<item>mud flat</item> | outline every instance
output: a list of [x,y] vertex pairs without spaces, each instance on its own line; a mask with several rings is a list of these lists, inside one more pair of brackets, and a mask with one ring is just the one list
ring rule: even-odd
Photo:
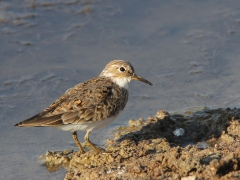
[[157,112],[156,116],[146,119],[130,120],[127,126],[116,128],[113,133],[113,139],[106,140],[106,147],[101,154],[96,155],[94,151],[91,150],[86,153],[81,155],[77,152],[64,151],[60,152],[48,152],[44,155],[46,168],[50,171],[54,171],[61,167],[65,167],[68,171],[64,180],[97,179],[178,179],[239,179],[240,177],[240,117],[240,109],[235,108],[233,109],[228,108],[224,109],[211,109],[203,107],[201,108],[192,108],[181,114],[177,113],[171,113],[161,110]]

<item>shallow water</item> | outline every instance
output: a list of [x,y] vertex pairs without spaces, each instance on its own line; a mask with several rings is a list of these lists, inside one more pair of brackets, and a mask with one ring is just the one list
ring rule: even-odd
[[[18,128],[13,125],[41,111],[73,85],[98,75],[109,61],[113,59],[122,59],[131,61],[137,73],[154,84],[152,87],[140,82],[132,82],[129,87],[130,99],[124,111],[112,124],[105,128],[92,133],[90,138],[97,144],[104,144],[103,138],[107,138],[111,128],[125,124],[131,118],[147,117],[156,114],[157,110],[162,109],[169,111],[181,111],[191,107],[208,106],[213,108],[220,107],[232,107],[239,106],[240,96],[239,72],[240,64],[239,55],[240,33],[240,6],[238,2],[228,2],[219,0],[211,1],[183,1],[179,2],[169,1],[141,1],[133,0],[129,2],[101,1],[72,1],[56,0],[50,1],[31,0],[27,1],[0,1],[0,51],[1,55],[0,64],[0,151],[0,179],[59,179],[63,179],[65,171],[61,170],[53,173],[47,172],[38,159],[38,155],[45,154],[46,150],[57,150],[69,148],[77,149],[73,141],[70,133],[51,128]],[[83,140],[84,132],[79,132],[79,139]]]

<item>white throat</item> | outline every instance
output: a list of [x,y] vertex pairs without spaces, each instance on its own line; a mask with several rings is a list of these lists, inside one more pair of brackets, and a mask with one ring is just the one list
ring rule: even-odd
[[114,78],[116,77],[112,78],[110,77],[112,81],[118,85],[119,86],[123,88],[128,89],[128,84],[130,83],[131,79],[130,77],[126,78],[128,77],[122,78]]
[[128,89],[128,84],[130,83],[131,79],[131,77],[124,77],[118,78],[114,76],[113,75],[113,74],[109,72],[103,71],[100,75],[100,76],[104,76],[109,78],[115,83],[119,86],[123,88]]

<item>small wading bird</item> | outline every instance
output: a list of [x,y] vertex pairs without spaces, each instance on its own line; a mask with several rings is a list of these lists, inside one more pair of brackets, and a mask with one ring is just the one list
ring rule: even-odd
[[86,131],[85,140],[98,154],[100,151],[89,139],[89,135],[92,130],[101,128],[114,121],[119,114],[124,108],[128,99],[128,84],[132,79],[141,81],[150,85],[153,84],[136,74],[133,67],[129,62],[121,60],[114,60],[109,62],[99,76],[79,84],[69,89],[59,98],[52,104],[40,113],[17,124],[15,126],[29,127],[38,126],[50,126],[59,128],[59,129],[73,132],[72,136],[82,154],[84,151],[78,140],[77,133],[78,130]]

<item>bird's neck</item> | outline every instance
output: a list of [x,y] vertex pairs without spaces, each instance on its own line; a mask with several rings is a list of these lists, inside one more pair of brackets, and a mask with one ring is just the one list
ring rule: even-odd
[[123,88],[128,89],[128,85],[131,79],[125,78],[117,78],[115,77],[110,79],[119,86]]
[[111,79],[111,81],[112,81],[119,86],[123,88],[128,89],[128,84],[130,83],[131,79],[130,77],[116,77],[111,74],[113,73],[101,73],[100,76],[105,77]]

